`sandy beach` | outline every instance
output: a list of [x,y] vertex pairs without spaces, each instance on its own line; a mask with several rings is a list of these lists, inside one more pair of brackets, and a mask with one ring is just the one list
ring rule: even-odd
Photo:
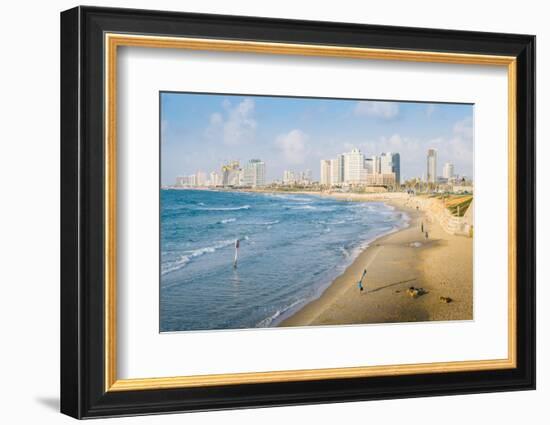
[[[420,321],[461,320],[473,320],[473,241],[471,237],[454,235],[446,232],[438,221],[421,208],[417,209],[415,200],[406,196],[392,196],[388,194],[332,194],[324,196],[361,201],[383,201],[407,213],[411,219],[408,227],[380,238],[371,243],[339,277],[335,279],[319,298],[311,302],[278,325],[283,327],[294,326],[381,323]],[[362,286],[366,289],[360,293],[357,283],[366,267],[367,274]],[[414,296],[410,295],[409,287],[422,288]],[[428,240],[421,231],[421,223],[428,232]]]

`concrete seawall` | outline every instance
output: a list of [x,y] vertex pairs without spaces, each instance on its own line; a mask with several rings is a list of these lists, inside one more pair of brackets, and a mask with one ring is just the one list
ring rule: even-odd
[[466,236],[471,236],[474,227],[473,218],[473,213],[474,203],[473,200],[463,217],[454,216],[446,207],[442,200],[434,198],[426,198],[415,196],[410,196],[407,201],[406,204],[414,208],[418,207],[420,210],[425,211],[429,219],[438,222],[442,227],[444,231],[450,234]]

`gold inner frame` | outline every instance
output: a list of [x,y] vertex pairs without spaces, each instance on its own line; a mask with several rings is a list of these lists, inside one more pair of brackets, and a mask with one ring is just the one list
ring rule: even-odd
[[[491,370],[515,368],[517,363],[516,350],[516,198],[516,58],[512,56],[503,56],[346,47],[208,39],[168,37],[106,33],[105,38],[105,162],[105,300],[105,391],[119,391],[244,384],[362,377]],[[504,66],[508,73],[508,294],[508,358],[502,359],[372,366],[224,374],[122,379],[117,379],[116,269],[117,262],[116,247],[116,194],[117,182],[116,178],[117,68],[117,48],[121,46],[238,52],[269,54],[315,56],[399,61]]]

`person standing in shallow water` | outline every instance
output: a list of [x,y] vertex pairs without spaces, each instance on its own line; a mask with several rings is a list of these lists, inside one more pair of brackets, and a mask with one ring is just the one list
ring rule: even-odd
[[362,282],[366,275],[367,271],[367,269],[365,268],[361,277],[359,281],[358,282],[358,287],[361,293],[364,289],[363,285],[362,287]]

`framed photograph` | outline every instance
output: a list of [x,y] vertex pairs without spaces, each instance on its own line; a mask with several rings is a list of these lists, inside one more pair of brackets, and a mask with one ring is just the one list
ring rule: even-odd
[[61,246],[61,412],[81,418],[535,389],[535,36],[121,9],[78,7],[61,13]]

